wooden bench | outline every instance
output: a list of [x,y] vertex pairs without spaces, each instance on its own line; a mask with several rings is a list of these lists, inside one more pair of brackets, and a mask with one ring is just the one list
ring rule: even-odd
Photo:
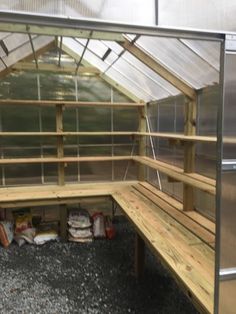
[[[136,228],[137,231],[154,253],[171,271],[174,276],[199,310],[204,313],[213,313],[214,289],[214,266],[215,256],[213,248],[214,246],[214,223],[198,214],[184,213],[181,208],[181,204],[160,192],[156,190],[150,185],[146,183],[138,183],[126,188],[122,188],[113,194],[113,197]],[[137,252],[135,256],[141,256]]]
[[[64,204],[79,202],[83,197],[111,197],[120,207],[135,227],[137,232],[154,253],[171,271],[174,277],[180,284],[195,305],[203,312],[213,313],[214,287],[214,264],[215,256],[214,252],[215,232],[215,224],[195,211],[189,212],[184,212],[181,203],[162,192],[158,190],[147,182],[129,181],[125,182],[121,182],[74,184],[68,184],[64,186],[53,185],[47,186],[15,187],[0,188],[0,208],[15,208],[23,206],[39,206],[43,205],[60,204],[62,213],[61,221],[65,229],[66,214]],[[140,252],[142,241],[138,238],[140,244],[137,248],[137,256],[141,257]]]

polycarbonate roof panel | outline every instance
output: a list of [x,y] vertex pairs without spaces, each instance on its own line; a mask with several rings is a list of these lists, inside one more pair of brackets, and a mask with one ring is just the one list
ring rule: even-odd
[[164,89],[167,93],[169,95],[176,95],[180,93],[181,92],[172,85],[157,74],[150,68],[140,61],[130,53],[126,51],[123,55],[122,58],[123,58],[130,63],[140,71],[146,75],[148,77],[154,82]]
[[80,17],[96,19],[101,20],[123,22],[131,24],[148,25],[155,25],[155,0],[145,0],[147,1],[139,0],[88,0],[40,0],[0,0],[0,10],[9,10],[15,12],[19,11],[29,13],[43,13],[57,16]]
[[199,89],[219,82],[219,72],[214,68],[210,64],[184,44],[180,40],[172,38],[142,36],[134,44],[152,56],[154,60],[156,60],[173,72],[176,76],[184,80],[189,85],[196,89]]
[[[102,60],[95,54],[91,51],[92,50],[87,49],[84,55],[84,60],[90,64],[96,67],[103,73],[109,77],[114,80],[119,84],[127,89],[136,96],[145,101],[147,101],[155,99],[154,97],[143,90],[143,87],[136,84],[136,82],[133,82],[130,78],[125,76],[116,69],[114,68],[109,68],[109,63]],[[84,46],[78,41],[74,39],[70,38],[64,38],[63,40],[63,44],[67,47],[75,53],[73,54],[77,54],[79,59],[84,49]]]
[[[87,52],[91,52],[103,62],[102,58],[107,51],[108,47],[111,49],[114,48],[115,51],[110,51],[109,55],[104,59],[104,63],[108,67],[103,71],[107,72],[107,69],[111,67],[116,70],[122,75],[132,82],[134,82],[136,86],[142,89],[146,93],[151,96],[151,99],[160,99],[179,94],[179,91],[146,66],[135,57],[132,56],[129,52],[125,52],[122,47],[116,43],[111,44],[110,42],[96,40],[92,40],[88,45],[84,57],[89,58],[91,63],[91,55]],[[85,46],[85,41],[81,41],[80,39],[76,39],[79,43]],[[121,56],[121,52],[124,52]],[[80,49],[80,50],[82,54],[82,50]],[[121,49],[117,48],[121,47]]]
[[[32,49],[29,41],[24,44],[19,46],[18,49],[14,49],[8,56],[3,56],[2,58],[6,65],[9,67],[14,64],[18,62],[20,60],[26,57],[31,54],[32,54]],[[45,46],[51,42],[53,41],[52,37],[43,36],[39,36],[33,39],[33,43],[35,50],[37,50]]]
[[219,71],[220,67],[220,43],[211,41],[212,42],[197,40],[181,39],[182,44],[183,43],[199,56],[205,60],[218,71]]

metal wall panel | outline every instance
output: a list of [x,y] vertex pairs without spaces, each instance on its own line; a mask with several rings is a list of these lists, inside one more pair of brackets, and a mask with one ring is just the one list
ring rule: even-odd
[[[236,148],[235,144],[230,146],[227,142],[230,136],[231,139],[236,137],[235,114],[236,92],[236,51],[226,51],[225,58],[224,87],[224,105],[223,128],[223,143],[221,185],[221,201],[218,205],[219,216],[220,220],[218,222],[218,234],[217,236],[220,241],[218,255],[220,252],[219,261],[218,259],[220,270],[219,295],[219,314],[231,314],[235,313],[236,304],[235,291],[235,281],[231,280],[236,278],[236,206],[235,208],[236,200],[236,165],[235,161],[236,157]],[[234,49],[236,50],[236,45],[234,45]],[[233,40],[231,44],[235,44]],[[219,222],[220,224],[220,232],[219,229]]]

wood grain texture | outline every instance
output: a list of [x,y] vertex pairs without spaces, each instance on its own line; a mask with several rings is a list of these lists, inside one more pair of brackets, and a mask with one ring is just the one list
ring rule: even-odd
[[133,222],[143,238],[149,245],[153,251],[168,267],[179,280],[187,293],[192,295],[192,298],[199,307],[208,313],[213,313],[214,281],[214,251],[191,232],[155,205],[155,209],[145,202],[131,189],[124,189],[112,195],[116,201],[121,207],[129,219]]
[[189,174],[185,174],[182,169],[172,165],[147,157],[134,156],[133,159],[134,161],[145,164],[147,166],[153,169],[159,170],[161,172],[167,175],[188,185],[192,186],[212,195],[215,195],[216,191],[215,187],[215,181],[211,179],[210,178],[210,182],[214,183],[214,185],[208,183],[203,181],[207,181],[204,176],[198,175],[197,174],[197,178],[194,174],[187,173]]

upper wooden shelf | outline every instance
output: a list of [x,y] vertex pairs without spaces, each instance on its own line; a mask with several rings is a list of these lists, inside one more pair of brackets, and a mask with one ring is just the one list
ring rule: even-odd
[[118,132],[114,131],[116,132],[0,132],[0,137],[19,136],[130,136],[137,135],[140,133],[136,132]]
[[36,163],[63,163],[84,162],[111,161],[130,160],[133,158],[129,156],[95,156],[93,157],[61,157],[63,158],[57,157],[39,157],[33,158],[8,158],[0,159],[0,165],[13,164],[29,164]]
[[159,133],[137,132],[128,132],[130,131],[124,132],[117,131],[109,132],[104,131],[100,132],[0,132],[0,137],[19,136],[149,136],[161,138],[177,140],[182,141],[199,142],[203,142],[216,143],[217,140],[216,137],[202,136],[190,136],[178,134],[166,133]]
[[42,100],[0,100],[0,105],[17,105],[44,106],[51,106],[62,105],[68,107],[118,107],[126,108],[139,107],[143,107],[147,104],[143,103],[127,103],[121,102],[123,103],[113,102],[115,103],[107,102],[94,102],[74,101],[62,101]]
[[216,191],[216,187],[215,189],[216,184],[215,180],[206,177],[195,173],[184,173],[183,169],[180,168],[148,157],[142,156],[134,156],[133,159],[134,160],[149,167],[159,171],[167,175],[168,176],[173,178],[188,185],[192,186],[210,194],[215,195]]
[[170,133],[152,132],[151,133],[145,132],[141,132],[138,134],[142,135],[156,137],[169,139],[173,139],[183,141],[202,142],[213,142],[213,143],[217,142],[217,138],[213,136],[205,136],[193,135],[189,135]]

